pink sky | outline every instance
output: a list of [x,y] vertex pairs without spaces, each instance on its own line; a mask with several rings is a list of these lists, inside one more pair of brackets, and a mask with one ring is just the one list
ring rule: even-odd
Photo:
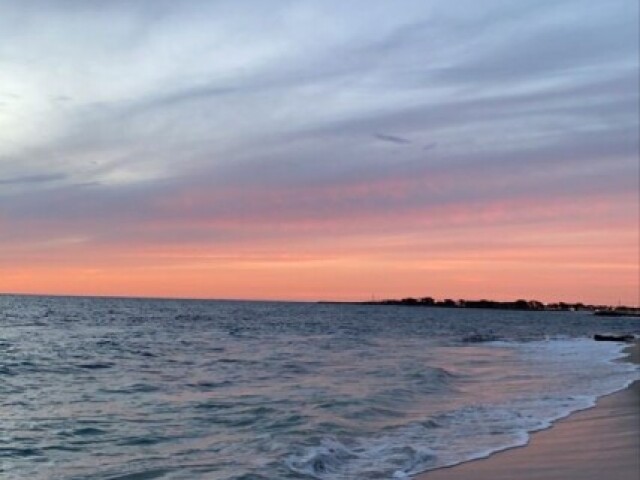
[[[558,208],[551,202],[489,204],[475,210],[465,205],[426,211],[412,210],[401,215],[363,216],[336,215],[325,219],[280,221],[276,218],[239,222],[187,219],[173,223],[140,223],[122,239],[110,236],[105,240],[69,236],[3,245],[1,290],[10,292],[97,295],[308,300],[360,300],[412,296],[507,299],[525,298],[546,301],[576,301],[613,304],[638,304],[638,228],[625,223],[625,212],[617,209],[630,199],[616,196],[608,201],[580,202]],[[205,235],[214,228],[233,233],[228,240],[210,240]],[[173,231],[191,232],[191,237],[165,238]]]
[[311,300],[344,300],[416,296],[640,304],[639,30],[637,0],[586,2],[579,0],[499,2],[405,0],[401,9],[387,1],[347,2],[152,2],[134,2],[106,2],[82,8],[42,1],[36,9],[16,0],[3,3],[0,30],[0,292],[102,295]]

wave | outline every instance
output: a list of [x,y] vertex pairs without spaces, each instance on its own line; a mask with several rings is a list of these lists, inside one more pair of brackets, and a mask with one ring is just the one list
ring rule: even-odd
[[566,340],[554,342],[534,342],[526,344],[495,343],[495,347],[516,349],[524,361],[538,362],[543,369],[550,355],[556,355],[556,360],[565,364],[564,376],[584,367],[583,358],[591,357],[591,365],[597,363],[608,366],[609,376],[598,381],[578,382],[564,393],[556,392],[551,394],[541,391],[494,404],[486,403],[468,405],[435,415],[423,421],[383,431],[378,435],[368,437],[326,436],[302,447],[286,458],[285,463],[291,472],[322,480],[339,480],[367,478],[404,478],[429,470],[452,465],[487,456],[498,451],[527,444],[530,433],[550,427],[552,423],[577,411],[594,406],[597,398],[624,388],[640,376],[636,366],[613,361],[621,356],[622,345],[599,346],[579,340]]

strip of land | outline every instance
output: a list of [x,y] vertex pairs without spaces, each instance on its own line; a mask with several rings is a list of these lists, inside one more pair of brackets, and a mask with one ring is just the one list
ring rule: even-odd
[[535,300],[529,300],[521,299],[513,301],[478,300],[452,299],[437,300],[431,297],[424,297],[420,298],[406,297],[408,298],[349,302],[341,302],[321,301],[320,304],[343,304],[424,307],[459,308],[527,311],[566,311],[589,312],[599,316],[626,317],[640,317],[640,307],[625,306],[597,305],[561,302],[553,303],[545,303]]
[[[530,443],[526,446],[497,453],[488,458],[430,472],[418,476],[417,480],[601,480],[638,480],[640,476],[640,380],[629,388],[600,399],[594,408],[577,413],[555,424],[550,429],[533,434]],[[629,351],[631,362],[640,363],[640,344],[636,343]]]

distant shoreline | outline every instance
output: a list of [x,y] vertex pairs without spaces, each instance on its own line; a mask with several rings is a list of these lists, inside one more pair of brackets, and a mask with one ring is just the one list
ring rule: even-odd
[[401,306],[418,307],[451,308],[468,308],[519,311],[568,311],[591,312],[599,316],[624,317],[640,317],[640,307],[635,307],[619,305],[615,306],[601,304],[595,305],[578,302],[574,303],[564,302],[545,303],[535,300],[498,301],[490,300],[454,300],[450,299],[436,300],[430,297],[375,300],[363,301],[357,301],[298,299],[227,298],[189,297],[118,295],[60,294],[50,293],[0,292],[0,297],[28,297],[92,299],[115,300],[170,301],[219,302],[295,303],[300,304],[345,305]]
[[317,303],[324,304],[341,304],[364,305],[422,307],[439,308],[462,308],[519,311],[548,311],[552,312],[565,311],[590,312],[599,316],[622,317],[640,317],[640,308],[627,306],[596,305],[580,303],[559,302],[546,304],[536,300],[527,300],[521,299],[513,301],[478,300],[452,299],[437,300],[431,297],[418,298],[409,297],[401,299],[391,299],[354,302],[322,301]]

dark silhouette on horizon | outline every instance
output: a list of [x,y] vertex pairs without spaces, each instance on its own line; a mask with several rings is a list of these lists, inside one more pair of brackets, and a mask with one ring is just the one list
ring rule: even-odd
[[364,305],[391,305],[400,306],[423,307],[464,308],[530,311],[579,311],[592,312],[597,315],[604,316],[640,316],[640,308],[620,305],[618,306],[585,304],[581,302],[571,303],[564,302],[546,303],[535,300],[520,299],[513,301],[499,301],[483,299],[479,300],[453,299],[447,298],[440,301],[429,296],[419,298],[409,297],[398,299],[373,300],[360,302],[321,302],[325,303],[350,303]]

